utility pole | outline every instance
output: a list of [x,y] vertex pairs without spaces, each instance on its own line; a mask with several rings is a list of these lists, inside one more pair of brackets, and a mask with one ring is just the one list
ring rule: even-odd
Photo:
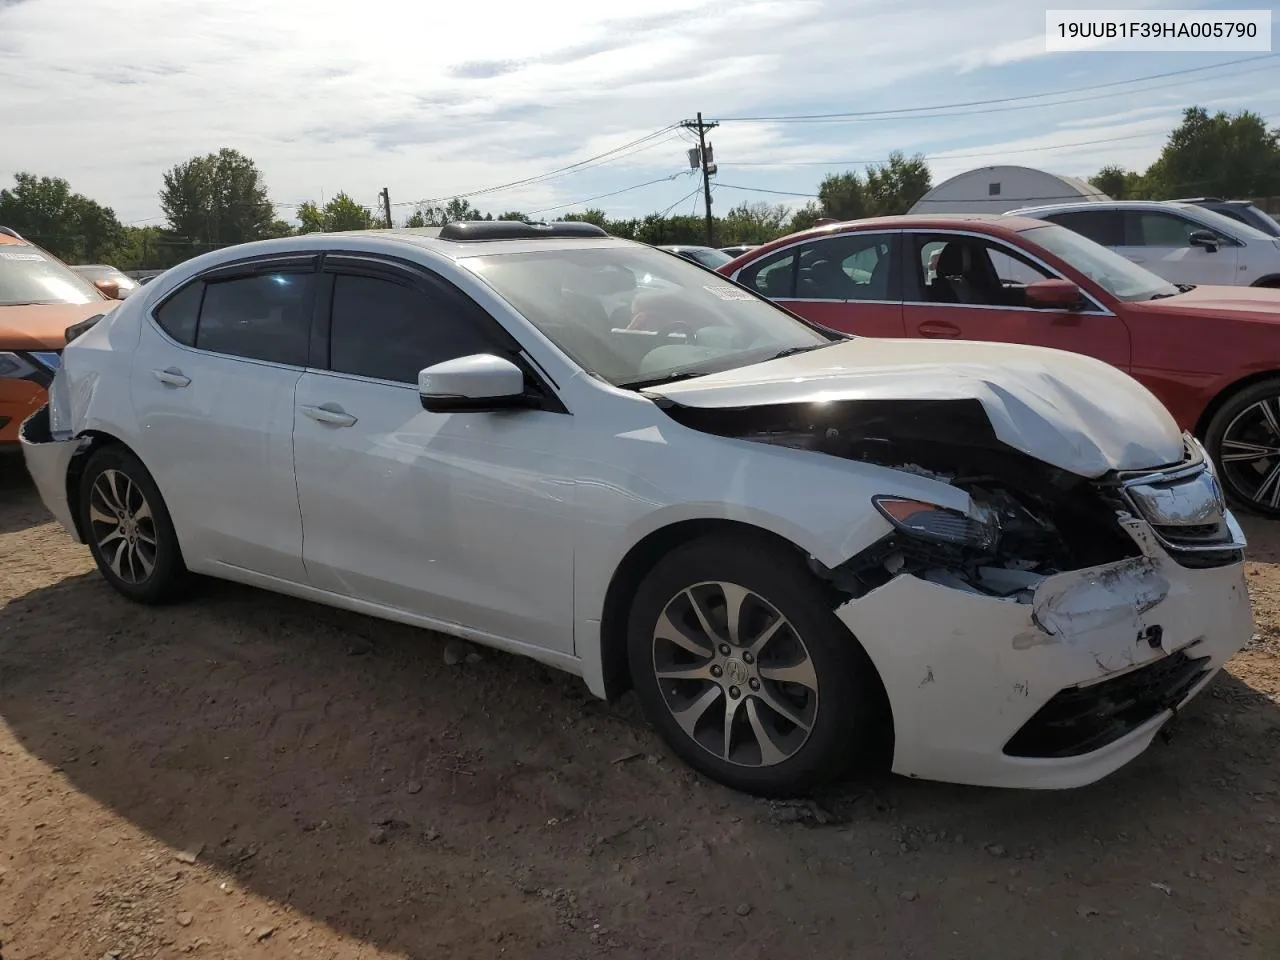
[[381,191],[379,195],[382,201],[385,219],[386,228],[391,229],[393,225],[388,187],[384,187]]
[[718,122],[704,123],[701,112],[698,112],[696,121],[683,121],[680,126],[697,131],[699,142],[697,159],[702,171],[705,206],[706,230],[706,241],[708,246],[714,246],[714,221],[712,215],[710,181],[710,175],[717,170],[713,162],[712,148],[705,140],[706,132],[717,127]]

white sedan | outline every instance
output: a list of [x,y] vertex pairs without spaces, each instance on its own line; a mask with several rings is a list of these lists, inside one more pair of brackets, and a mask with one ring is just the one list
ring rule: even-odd
[[102,319],[74,327],[47,405],[23,426],[24,457],[48,509],[93,555],[105,579],[125,597],[149,604],[173,599],[194,573],[224,578],[434,630],[536,658],[581,676],[594,694],[611,699],[633,687],[653,724],[677,755],[713,779],[757,794],[791,793],[880,761],[909,776],[991,785],[1060,788],[1092,782],[1129,762],[1252,634],[1242,570],[1243,539],[1200,448],[1144,387],[1109,365],[1077,354],[1003,344],[848,338],[809,325],[744,288],[666,253],[580,225],[497,223],[448,225],[436,237],[411,231],[299,236],[224,249],[175,266]]

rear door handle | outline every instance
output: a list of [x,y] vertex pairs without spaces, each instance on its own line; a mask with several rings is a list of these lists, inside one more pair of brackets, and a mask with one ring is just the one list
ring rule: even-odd
[[152,369],[153,375],[158,381],[167,386],[178,388],[186,387],[190,384],[191,380],[186,376],[176,367],[171,367],[164,369]]
[[918,331],[922,336],[932,338],[955,338],[960,336],[961,331],[958,326],[946,321],[926,321],[919,324]]
[[343,411],[341,407],[333,402],[320,405],[301,405],[300,409],[305,415],[318,422],[340,427],[350,427],[357,423],[357,418]]

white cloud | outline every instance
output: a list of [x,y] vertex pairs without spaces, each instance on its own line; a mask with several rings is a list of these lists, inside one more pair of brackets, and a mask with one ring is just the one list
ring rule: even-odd
[[[440,197],[528,177],[611,149],[703,111],[708,118],[885,110],[931,103],[992,99],[1154,73],[1204,61],[1093,54],[1043,56],[1043,11],[1020,0],[988,0],[958,7],[913,0],[890,6],[876,0],[653,0],[606,5],[593,0],[546,0],[538,5],[485,0],[454,4],[375,0],[354,4],[332,0],[22,0],[0,5],[0,126],[8,166],[68,178],[74,188],[113,206],[124,221],[156,217],[161,174],[178,161],[225,146],[240,148],[259,162],[275,200],[290,204],[344,190],[370,206],[383,185],[397,202]],[[1262,73],[1230,81],[1203,74],[1197,83],[1127,95],[1122,90],[1073,106],[835,124],[725,123],[712,133],[723,181],[800,192],[815,190],[821,166],[733,167],[732,162],[879,159],[893,150],[968,153],[1045,147],[1041,152],[1011,155],[1008,161],[1088,172],[1117,157],[1150,157],[1188,97],[1279,110]],[[539,209],[603,194],[687,169],[687,138],[675,130],[636,151],[562,177],[476,198],[482,209]],[[599,202],[618,215],[638,215],[673,204],[693,189],[684,176]],[[1096,130],[1149,132],[1150,139],[1074,148],[1061,145],[1105,137]],[[740,193],[724,188],[716,203],[755,199],[800,203],[802,199]],[[957,170],[939,160],[934,178]]]

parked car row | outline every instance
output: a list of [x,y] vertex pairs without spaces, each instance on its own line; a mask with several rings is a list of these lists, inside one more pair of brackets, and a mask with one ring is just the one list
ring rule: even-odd
[[[580,676],[600,698],[634,689],[650,721],[676,754],[717,781],[760,794],[790,794],[853,769],[885,764],[903,775],[989,785],[1058,788],[1093,782],[1131,761],[1253,634],[1240,532],[1199,440],[1179,428],[1209,412],[1233,470],[1272,450],[1258,381],[1217,406],[1205,399],[1245,354],[1218,335],[1198,347],[1221,372],[1171,345],[1219,316],[1216,295],[1174,287],[1058,225],[1008,217],[1001,220],[888,220],[831,226],[768,244],[720,268],[742,282],[586,224],[451,223],[430,236],[412,231],[312,234],[222,249],[174,267],[102,316],[71,326],[46,405],[23,423],[23,454],[43,501],[123,597],[154,604],[179,597],[193,573],[221,577],[455,635],[535,658]],[[1265,363],[1263,319],[1239,323],[1252,363]]]

